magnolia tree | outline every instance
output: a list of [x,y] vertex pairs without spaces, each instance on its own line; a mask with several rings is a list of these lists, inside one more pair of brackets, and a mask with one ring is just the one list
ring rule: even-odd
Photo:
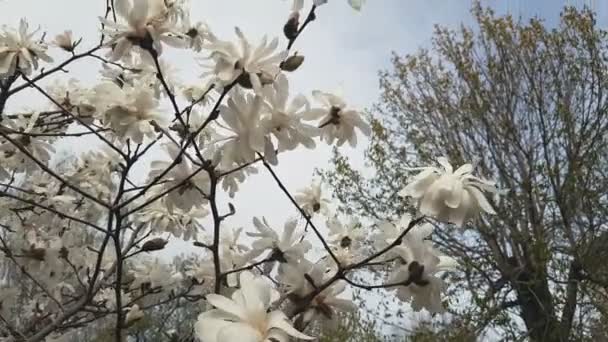
[[[66,31],[47,44],[44,35],[32,30],[24,18],[16,28],[4,27],[0,33],[0,252],[2,276],[0,280],[0,335],[3,341],[65,340],[74,330],[109,321],[115,341],[126,340],[129,328],[157,306],[181,300],[200,303],[201,313],[194,324],[194,335],[202,342],[313,340],[314,326],[334,324],[338,312],[357,308],[348,297],[348,287],[390,289],[415,309],[441,313],[443,282],[438,273],[455,268],[452,258],[439,254],[430,241],[432,230],[428,220],[435,219],[461,225],[481,212],[494,213],[486,195],[497,192],[494,184],[476,177],[468,163],[455,170],[446,159],[439,159],[440,167],[423,167],[400,194],[411,197],[419,208],[419,217],[404,217],[398,222],[380,222],[365,229],[357,222],[343,223],[335,216],[318,183],[293,195],[274,171],[278,154],[302,148],[312,149],[320,142],[340,146],[347,142],[353,146],[371,130],[360,114],[336,94],[312,90],[312,104],[305,95],[290,96],[289,77],[305,60],[291,49],[326,1],[295,1],[283,28],[285,42],[277,38],[252,44],[238,28],[235,37],[218,37],[204,22],[193,22],[183,0],[116,0],[107,2],[106,14],[100,18],[101,37],[79,38]],[[238,213],[238,208],[219,199],[233,196],[257,168],[266,169],[299,215],[283,224],[255,216],[245,238],[241,230],[226,226],[225,219]],[[167,76],[171,61],[163,60],[164,49],[185,49],[202,60],[199,85],[184,86]],[[97,84],[88,86],[74,79],[45,86],[42,82],[58,78],[76,60],[101,63]],[[6,103],[25,90],[44,98],[49,107],[35,112],[8,112]],[[172,239],[192,242],[199,252],[171,264],[158,256]],[[356,273],[380,266],[390,269],[390,277],[380,284],[354,281]],[[58,161],[54,146],[66,138],[91,148]],[[349,5],[358,10],[362,1],[351,0]],[[135,168],[145,164],[146,176]],[[313,243],[323,248],[323,254],[312,248]],[[310,7],[305,18],[301,13],[305,5]]]

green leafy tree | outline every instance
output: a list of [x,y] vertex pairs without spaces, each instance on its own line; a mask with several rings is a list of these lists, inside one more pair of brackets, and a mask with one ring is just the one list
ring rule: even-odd
[[381,99],[371,111],[374,133],[366,153],[366,166],[375,172],[369,178],[352,166],[347,157],[335,151],[332,170],[324,173],[325,179],[334,187],[346,213],[376,220],[395,219],[409,207],[397,193],[406,185],[411,172],[405,168],[431,164],[442,155],[459,164],[473,162],[481,174],[496,181],[506,192],[502,201],[493,203],[498,215],[482,217],[460,230],[448,225],[437,224],[432,239],[449,254],[458,258],[462,271],[453,284],[450,298],[461,300],[450,309],[472,324],[475,335],[496,334],[508,340],[561,341],[593,339],[592,322],[605,321],[596,296],[606,293],[607,282],[605,261],[608,212],[608,51],[606,31],[599,28],[591,11],[565,8],[556,27],[550,29],[542,20],[516,21],[510,16],[499,16],[477,4],[472,9],[478,27],[452,30],[437,26],[431,49],[405,56],[393,55],[392,69],[381,73]]

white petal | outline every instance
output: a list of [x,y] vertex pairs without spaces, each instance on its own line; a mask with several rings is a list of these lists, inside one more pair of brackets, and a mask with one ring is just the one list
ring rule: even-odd
[[216,294],[208,294],[205,299],[212,305],[217,308],[233,315],[243,320],[247,320],[247,315],[243,307],[240,306],[232,300],[223,296]]
[[269,327],[281,329],[291,336],[301,339],[308,340],[312,340],[315,338],[304,334],[297,330],[288,322],[287,318],[283,312],[279,311],[274,311],[268,314],[268,323]]
[[261,333],[250,325],[243,323],[234,323],[229,325],[222,328],[219,332],[217,336],[217,341],[220,342],[228,341],[249,342],[263,342],[263,337]]
[[467,187],[467,191],[472,194],[480,208],[487,213],[492,214],[496,214],[496,212],[495,211],[487,200],[483,193],[475,187],[471,186],[472,187]]

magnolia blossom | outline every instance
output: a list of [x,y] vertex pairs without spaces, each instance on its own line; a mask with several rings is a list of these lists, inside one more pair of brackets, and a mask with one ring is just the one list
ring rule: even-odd
[[95,87],[97,107],[101,109],[106,126],[112,128],[118,136],[125,140],[128,138],[138,144],[143,142],[144,135],[150,137],[154,136],[154,129],[151,123],[156,122],[162,122],[163,118],[157,110],[158,102],[150,88],[123,86],[122,88],[112,83],[105,83]]
[[184,34],[188,39],[190,48],[195,51],[200,52],[203,48],[204,43],[209,40],[214,40],[216,39],[210,30],[209,26],[203,22],[198,22],[195,24],[191,24],[189,14],[184,18],[183,25],[183,30]]
[[320,320],[323,325],[328,328],[337,328],[340,323],[340,320],[337,314],[339,312],[350,312],[356,310],[357,306],[351,300],[338,297],[346,290],[346,282],[342,281],[338,281],[322,291],[319,295],[315,296],[311,303],[309,308],[303,313],[302,318],[305,322],[309,322],[313,320]]
[[244,94],[237,90],[233,94],[229,99],[227,105],[220,106],[220,115],[223,121],[227,124],[228,128],[231,133],[225,140],[226,140],[222,147],[222,153],[220,167],[227,169],[231,168],[235,164],[239,165],[253,160],[256,156],[256,152],[263,152],[266,146],[266,141],[264,137],[264,132],[259,123],[260,113],[263,99],[259,96],[251,94]]
[[[215,268],[212,256],[210,255],[203,258],[200,258],[193,260],[187,265],[185,275],[195,280],[199,284],[212,286],[215,282]],[[230,260],[225,258],[220,258],[220,265],[222,270],[229,270],[233,268],[234,264],[230,263]],[[237,285],[237,279],[235,273],[228,274],[228,285],[232,287]]]
[[[250,248],[239,241],[243,228],[233,229],[228,229],[224,228],[220,234],[219,249],[220,258],[222,263],[222,270],[225,271],[238,268],[244,266],[248,261],[248,255]],[[237,278],[238,273],[232,273],[227,276],[226,280],[228,286],[232,287],[236,286]]]
[[205,75],[211,74],[216,76],[222,84],[227,85],[238,79],[240,85],[249,88],[255,89],[257,93],[261,93],[262,85],[267,83],[271,83],[274,78],[280,71],[279,63],[287,57],[287,51],[276,53],[279,42],[278,38],[273,39],[269,44],[266,36],[262,41],[258,47],[253,48],[239,28],[234,29],[240,41],[238,45],[228,41],[215,40],[203,47],[211,52],[209,59],[215,63],[208,67],[212,70]]
[[47,88],[48,94],[53,98],[54,102],[49,101],[52,107],[56,107],[55,102],[65,109],[70,111],[72,115],[77,116],[82,123],[89,125],[93,123],[95,119],[94,115],[96,111],[96,108],[94,103],[96,95],[94,91],[85,87],[76,79],[70,79],[66,82],[56,82]]
[[348,224],[344,225],[337,219],[334,218],[327,221],[327,225],[329,232],[329,241],[333,246],[345,249],[356,249],[361,245],[365,238],[365,232],[361,229],[361,225],[359,221],[355,219],[351,219]]
[[433,313],[442,312],[443,308],[441,300],[441,294],[445,286],[443,280],[435,273],[453,270],[456,266],[455,260],[440,254],[434,249],[430,240],[426,240],[432,232],[432,226],[416,226],[405,236],[402,244],[395,248],[395,252],[399,259],[399,265],[393,271],[388,280],[389,284],[401,283],[402,285],[396,287],[397,297],[404,301],[411,301],[411,305],[414,310],[418,311],[424,308]]
[[127,326],[140,319],[144,317],[145,315],[143,311],[139,308],[139,305],[135,304],[134,305],[126,309],[127,313],[125,317],[125,323]]
[[319,213],[322,215],[327,215],[329,211],[328,205],[330,201],[322,196],[322,189],[320,181],[312,184],[308,187],[300,190],[294,197],[299,206],[310,216]]
[[222,177],[222,189],[227,192],[230,197],[233,198],[238,190],[240,185],[244,182],[247,176],[251,174],[257,174],[258,171],[257,168],[250,166],[243,168],[238,171],[232,171],[228,174]]
[[320,108],[313,108],[304,115],[305,119],[310,120],[321,119],[319,126],[321,130],[321,138],[331,145],[336,140],[338,146],[342,146],[347,140],[353,148],[357,143],[357,137],[355,131],[355,127],[367,136],[371,134],[371,128],[361,117],[357,111],[347,108],[346,102],[336,95],[319,91],[313,91],[313,97],[323,106]]
[[303,116],[309,108],[309,104],[305,97],[301,95],[297,96],[288,104],[289,92],[289,85],[286,75],[280,74],[276,79],[272,87],[264,87],[264,93],[266,101],[265,112],[261,120],[261,124],[265,130],[274,136],[278,142],[278,152],[295,149],[300,144],[310,149],[315,147],[315,143],[313,137],[317,135],[317,129],[313,126],[302,123]]
[[[385,221],[380,223],[378,226],[378,232],[372,236],[374,248],[380,250],[385,248],[393,243],[398,242],[397,239],[402,236],[405,231],[409,228],[412,223],[412,217],[408,214],[404,214],[398,222]],[[433,228],[431,224],[427,222],[419,223],[405,234],[410,236],[419,232],[430,232],[426,236],[430,235]],[[394,249],[390,249],[385,255],[388,260],[397,254]],[[404,238],[408,240],[408,237]]]
[[185,39],[175,30],[175,17],[170,16],[170,8],[167,7],[167,2],[163,0],[118,0],[116,3],[116,13],[126,23],[119,23],[103,18],[99,18],[105,26],[103,33],[110,37],[106,44],[113,47],[111,57],[112,60],[117,60],[130,53],[130,49],[135,45],[139,46],[145,49],[153,48],[156,53],[161,54],[162,50],[161,42],[178,47],[183,47]]
[[496,213],[482,192],[498,193],[494,182],[485,180],[472,175],[473,169],[472,164],[464,164],[455,171],[447,159],[442,157],[437,160],[443,168],[431,167],[416,168],[421,171],[398,195],[411,197],[419,201],[419,209],[422,214],[436,217],[440,220],[447,221],[462,226],[465,221],[477,215],[482,211],[492,215]]
[[131,288],[136,289],[143,285],[151,288],[164,287],[169,287],[181,281],[181,275],[178,273],[174,273],[170,265],[163,262],[157,258],[153,260],[145,260],[136,264],[130,272],[134,279],[133,283],[131,284]]
[[166,173],[164,180],[166,180],[162,186],[163,191],[169,191],[165,197],[167,206],[170,212],[175,207],[187,212],[193,209],[193,207],[206,203],[206,196],[209,192],[210,181],[208,174],[201,169],[195,170],[189,160],[184,155],[180,153],[181,149],[173,143],[168,143],[165,146],[172,161],[155,161],[151,163],[151,171],[149,175],[150,182],[161,175],[176,161],[179,163]]
[[[36,137],[14,133],[16,134],[8,134],[15,143],[12,143],[0,137],[0,158],[2,158],[2,162],[0,166],[0,179],[11,177],[8,170],[18,173],[25,172],[34,172],[39,169],[39,165],[14,145],[19,146],[33,156],[44,165],[47,165],[56,149],[43,137]],[[25,118],[18,125],[16,121],[9,121],[6,126],[13,132],[36,133],[39,129],[35,127],[41,112],[33,112],[29,118]]]
[[67,30],[61,34],[58,34],[55,38],[53,42],[55,45],[68,52],[72,52],[74,49],[76,45],[73,40],[73,35],[71,30]]
[[[202,228],[199,220],[207,216],[209,212],[205,207],[194,207],[188,211],[181,210],[169,198],[165,197],[162,199],[154,202],[134,214],[134,221],[141,224],[151,232],[159,234],[166,233],[170,233],[177,238],[187,241],[197,238],[199,230]],[[151,196],[159,195],[155,192],[152,192]],[[143,198],[148,201],[148,196]],[[178,204],[182,201],[178,199]]]
[[[279,279],[281,283],[291,295],[301,298],[305,297],[314,291],[331,276],[332,268],[323,260],[315,264],[312,263],[307,260],[303,259],[297,262],[291,262],[283,264],[279,268]],[[334,327],[338,322],[337,312],[346,312],[354,310],[356,307],[352,301],[348,299],[340,298],[346,288],[346,283],[338,281],[329,286],[314,297],[306,311],[302,315],[302,319],[307,322],[317,319],[329,327]]]
[[283,232],[280,238],[276,231],[270,228],[264,217],[261,222],[256,216],[253,221],[255,227],[258,232],[254,233],[248,233],[247,235],[257,238],[252,244],[253,249],[249,257],[253,258],[267,250],[272,250],[273,255],[278,261],[285,262],[300,260],[304,255],[313,246],[307,241],[302,241],[303,233],[296,233],[297,221],[293,220],[287,221],[284,227]]
[[46,54],[47,46],[41,41],[35,41],[34,36],[39,31],[28,32],[29,27],[26,19],[21,19],[18,32],[4,28],[3,32],[0,32],[0,76],[5,75],[13,75],[17,69],[25,74],[29,74],[32,70],[38,68],[38,60],[40,59],[49,63],[53,61],[51,57]]
[[242,272],[240,277],[241,288],[233,293],[230,299],[216,294],[208,294],[205,299],[216,308],[200,315],[195,326],[195,332],[202,342],[242,341],[253,342],[288,342],[291,337],[307,340],[312,340],[313,338],[304,334],[293,328],[286,315],[280,311],[269,311],[274,290],[263,278],[255,277],[249,272]]

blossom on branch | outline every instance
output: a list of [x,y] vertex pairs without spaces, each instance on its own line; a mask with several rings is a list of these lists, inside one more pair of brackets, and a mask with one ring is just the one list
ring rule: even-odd
[[28,32],[29,26],[25,19],[21,19],[18,31],[11,30],[5,27],[3,27],[0,33],[0,76],[11,76],[17,71],[27,74],[38,68],[38,61],[42,60],[49,63],[54,60],[46,54],[47,45],[41,41],[35,41],[34,36],[39,31]]
[[157,111],[158,101],[154,96],[152,89],[148,88],[124,86],[122,88],[113,83],[108,82],[95,87],[97,107],[103,115],[104,124],[109,127],[123,140],[130,139],[134,142],[139,144],[143,142],[144,137],[152,137],[155,133],[152,124],[154,122],[158,123],[163,121],[161,114]]
[[112,51],[110,56],[111,60],[118,60],[126,55],[130,55],[130,51],[133,46],[137,46],[145,50],[152,50],[159,55],[163,52],[161,42],[176,47],[184,47],[186,39],[176,30],[176,17],[172,15],[171,8],[167,6],[167,2],[163,0],[115,0],[116,12],[124,23],[120,23],[100,17],[101,22],[106,26],[102,32],[111,38],[105,44],[112,47]]
[[276,139],[278,143],[278,152],[292,150],[301,145],[311,149],[316,145],[313,139],[318,133],[315,127],[302,122],[303,116],[309,108],[309,103],[303,95],[295,96],[288,105],[289,91],[289,85],[286,75],[280,74],[272,85],[264,88],[265,99],[264,114],[261,120],[261,124],[267,132],[273,135]]
[[311,249],[312,245],[307,241],[302,241],[303,233],[296,233],[297,224],[297,220],[291,220],[286,222],[280,239],[276,231],[269,226],[264,217],[261,222],[256,216],[253,221],[255,227],[258,232],[254,233],[247,233],[249,236],[257,238],[252,244],[252,250],[249,256],[253,259],[268,250],[272,251],[271,257],[275,258],[278,262],[294,262],[300,260]]
[[278,38],[273,39],[270,43],[265,36],[259,45],[254,48],[249,42],[238,27],[235,31],[239,39],[239,45],[232,42],[219,40],[215,40],[208,44],[202,46],[211,52],[208,58],[213,64],[207,66],[211,71],[203,75],[215,75],[222,85],[227,85],[237,80],[240,85],[249,89],[254,88],[258,94],[261,93],[262,85],[272,83],[273,79],[280,71],[279,63],[287,57],[287,51],[275,52],[279,43]]
[[241,272],[240,279],[241,288],[233,293],[230,298],[215,294],[206,295],[207,302],[216,308],[200,315],[195,326],[196,336],[204,342],[241,341],[254,342],[288,342],[291,337],[307,340],[314,339],[296,330],[283,312],[277,310],[269,312],[274,290],[263,278],[255,277],[249,271]]
[[313,96],[323,107],[313,108],[304,115],[305,120],[314,120],[321,119],[319,125],[321,137],[328,144],[332,144],[335,140],[338,146],[342,146],[347,140],[351,146],[355,147],[357,143],[357,136],[355,132],[355,128],[368,137],[371,133],[371,129],[368,123],[365,122],[357,111],[351,109],[347,109],[347,104],[339,97],[333,94],[317,91],[313,91]]
[[234,165],[240,165],[251,161],[256,157],[256,153],[262,153],[265,149],[265,133],[260,124],[261,107],[264,99],[257,95],[249,94],[245,94],[237,89],[235,89],[232,96],[228,100],[227,105],[220,106],[220,116],[227,127],[229,134],[221,148],[222,153],[220,167],[224,169],[229,169]]
[[[201,169],[195,170],[186,156],[180,153],[181,148],[172,143],[167,143],[165,147],[172,161],[153,161],[151,164],[151,170],[148,177],[150,183],[164,173],[166,169],[171,168],[166,174],[162,180],[164,184],[160,187],[161,191],[166,192],[165,203],[170,212],[176,207],[183,211],[188,212],[194,208],[206,203],[209,192],[210,180],[208,174]],[[171,167],[173,163],[177,163],[177,166]]]
[[396,289],[397,297],[404,301],[411,301],[412,308],[417,312],[423,308],[432,313],[444,312],[441,300],[441,293],[445,287],[444,281],[435,273],[454,270],[457,264],[454,259],[442,255],[432,246],[432,242],[427,239],[433,231],[431,225],[414,226],[405,236],[401,244],[394,248],[394,254],[398,259],[398,266],[394,269],[387,282],[391,284],[401,283]]
[[440,220],[449,222],[461,226],[468,220],[483,212],[490,214],[495,214],[493,207],[485,197],[484,192],[495,193],[499,192],[494,182],[482,179],[472,175],[473,169],[472,164],[465,164],[455,170],[446,158],[442,157],[437,160],[441,167],[425,167],[412,169],[420,171],[406,187],[399,192],[399,196],[409,196],[418,201],[420,212],[425,215],[433,216]]
[[294,197],[296,201],[305,213],[311,217],[316,214],[328,215],[329,211],[329,200],[323,197],[322,192],[322,187],[320,182],[315,182],[308,187],[300,190]]

